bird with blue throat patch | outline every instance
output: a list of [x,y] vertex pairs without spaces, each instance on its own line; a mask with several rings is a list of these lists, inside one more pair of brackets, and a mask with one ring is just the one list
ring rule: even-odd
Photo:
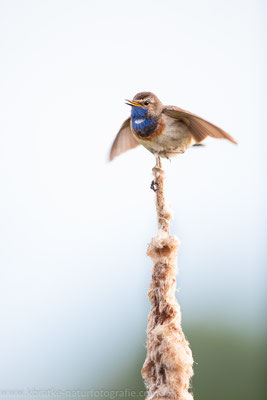
[[111,148],[109,157],[110,161],[122,153],[136,147],[141,144],[158,158],[169,158],[179,154],[184,153],[186,149],[192,146],[200,146],[205,138],[209,136],[215,138],[222,139],[226,139],[235,144],[238,144],[231,136],[220,128],[204,119],[190,112],[175,106],[169,106],[163,105],[156,95],[150,92],[142,92],[135,95],[133,100],[126,100],[126,104],[131,105],[131,116],[124,121],[115,139]]

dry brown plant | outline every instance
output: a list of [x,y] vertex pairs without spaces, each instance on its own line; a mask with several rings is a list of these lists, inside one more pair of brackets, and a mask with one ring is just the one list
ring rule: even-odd
[[142,369],[142,375],[148,390],[147,400],[158,399],[189,400],[193,400],[193,395],[189,392],[190,384],[190,380],[193,374],[193,359],[191,350],[182,330],[181,323],[181,314],[180,307],[175,297],[176,287],[177,261],[176,263],[178,250],[180,243],[176,236],[171,236],[169,228],[171,219],[171,215],[170,211],[166,205],[164,194],[164,171],[162,170],[161,159],[157,157],[157,161],[153,171],[154,178],[151,187],[156,193],[156,205],[158,221],[158,232],[156,237],[154,237],[148,247],[147,254],[151,257],[153,262],[152,277],[148,294],[151,304],[151,310],[148,318],[147,341],[147,354],[145,362]]

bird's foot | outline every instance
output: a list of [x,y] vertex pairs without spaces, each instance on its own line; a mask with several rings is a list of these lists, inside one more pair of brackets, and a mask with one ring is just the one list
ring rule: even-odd
[[159,187],[158,189],[158,184],[154,179],[151,183],[150,189],[151,188],[154,192],[158,191]]

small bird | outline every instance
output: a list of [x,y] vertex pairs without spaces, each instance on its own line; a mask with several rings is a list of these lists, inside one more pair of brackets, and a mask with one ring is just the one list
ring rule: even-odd
[[185,152],[188,147],[201,145],[202,141],[208,136],[215,138],[227,139],[236,145],[237,143],[230,135],[217,126],[190,112],[175,106],[169,106],[163,105],[156,95],[150,92],[142,92],[135,95],[133,100],[126,100],[126,104],[131,105],[131,116],[124,121],[114,141],[110,151],[109,159],[110,161],[120,154],[141,144],[157,157],[169,158]]

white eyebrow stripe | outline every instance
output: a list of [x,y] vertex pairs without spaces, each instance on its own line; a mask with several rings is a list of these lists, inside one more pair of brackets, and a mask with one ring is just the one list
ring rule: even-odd
[[145,119],[138,119],[133,121],[137,124],[139,124],[145,121]]

